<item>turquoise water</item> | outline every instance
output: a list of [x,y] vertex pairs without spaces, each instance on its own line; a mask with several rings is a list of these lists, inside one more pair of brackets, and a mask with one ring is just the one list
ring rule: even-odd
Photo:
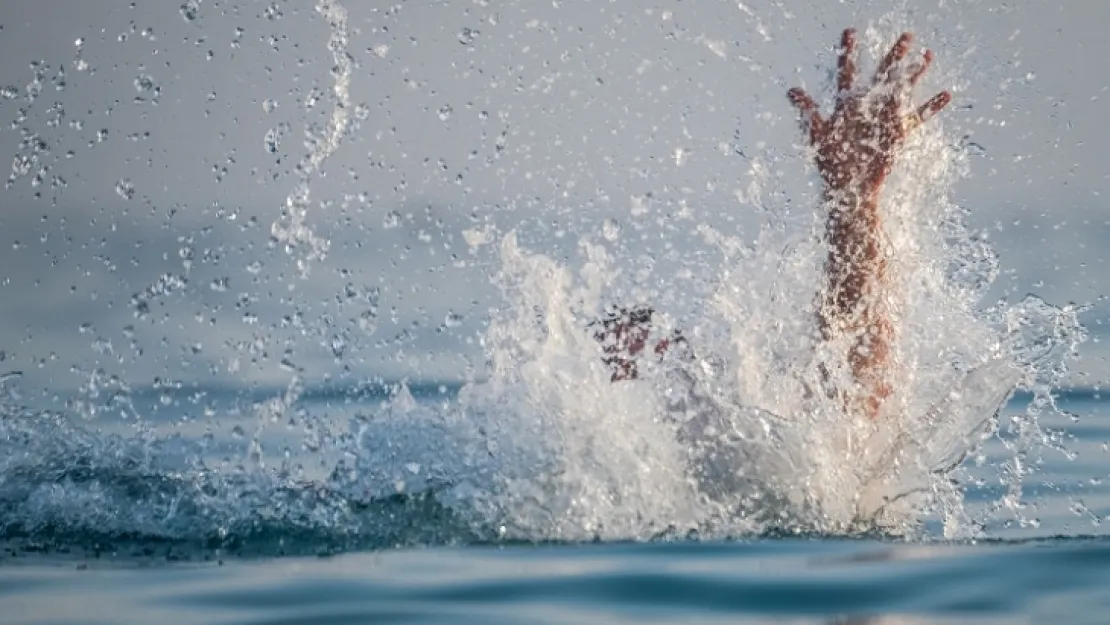
[[[1035,453],[1018,510],[997,507],[1007,487],[997,479],[997,466],[1008,456],[998,438],[988,442],[965,484],[966,506],[988,508],[978,537],[945,540],[935,519],[913,538],[762,534],[711,537],[663,528],[655,535],[632,536],[625,540],[510,539],[461,517],[430,495],[404,494],[367,501],[351,500],[322,488],[311,472],[276,486],[232,479],[234,469],[213,477],[173,467],[172,460],[139,461],[128,446],[143,436],[115,437],[107,427],[85,429],[85,440],[59,425],[52,435],[41,425],[47,414],[37,412],[39,439],[18,441],[39,453],[33,470],[7,472],[0,488],[4,534],[0,557],[0,610],[5,624],[116,623],[718,623],[914,623],[1109,622],[1110,546],[1101,522],[1110,516],[1110,488],[1106,487],[1107,408],[1097,395],[1076,393],[1059,398],[1067,416],[1042,424],[1063,446]],[[166,432],[196,431],[180,418],[189,411],[164,399],[144,408]],[[213,457],[249,453],[250,437],[218,436]],[[319,392],[305,404],[336,415],[345,409],[333,396]],[[224,428],[249,428],[255,417],[228,410],[219,421]],[[170,459],[166,442],[149,433],[140,448]],[[278,451],[289,428],[277,428],[264,447]],[[420,402],[435,405],[440,391],[430,387]],[[1014,414],[1024,398],[1018,396],[1009,409]],[[334,459],[318,462],[321,473]]]

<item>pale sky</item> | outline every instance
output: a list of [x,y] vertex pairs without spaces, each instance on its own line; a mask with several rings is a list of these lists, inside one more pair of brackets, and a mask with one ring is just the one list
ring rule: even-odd
[[[924,90],[954,89],[956,100],[943,121],[946,135],[982,146],[952,197],[970,209],[975,228],[989,228],[1004,269],[992,297],[1034,292],[1055,304],[1097,303],[1083,319],[1097,332],[1108,308],[1101,301],[1110,235],[1110,134],[1106,130],[1110,2],[856,2],[564,0],[454,0],[396,4],[348,0],[354,126],[311,184],[310,226],[332,242],[330,254],[301,281],[284,250],[268,248],[270,228],[296,183],[306,124],[323,124],[333,109],[329,28],[308,2],[194,2],[195,12],[175,2],[52,0],[0,2],[0,88],[0,152],[12,159],[14,176],[0,212],[0,370],[25,370],[28,386],[72,390],[97,369],[140,388],[158,379],[283,383],[293,374],[280,365],[286,359],[312,381],[350,369],[353,376],[462,378],[467,362],[482,361],[474,339],[499,297],[488,281],[495,266],[469,250],[461,232],[481,224],[524,228],[531,248],[560,257],[607,219],[630,224],[635,199],[650,194],[655,217],[689,206],[695,221],[753,237],[760,217],[738,203],[734,192],[747,187],[749,163],[726,148],[734,141],[747,157],[767,158],[781,166],[784,194],[803,203],[811,178],[797,149],[797,128],[783,92],[798,83],[827,98],[833,46],[844,26],[911,29],[938,57]],[[1073,383],[1102,384],[1110,373],[1102,344],[1089,344]],[[618,255],[627,260],[651,251],[663,235],[647,226],[642,245],[627,237]],[[678,236],[690,256],[704,251]],[[265,139],[280,134],[273,153]]]

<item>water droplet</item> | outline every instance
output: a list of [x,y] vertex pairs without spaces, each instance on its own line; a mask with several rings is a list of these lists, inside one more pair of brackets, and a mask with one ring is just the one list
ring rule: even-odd
[[398,227],[401,223],[402,217],[397,211],[390,211],[385,217],[383,221],[383,228],[390,229]]
[[103,337],[98,337],[91,343],[91,349],[95,352],[102,355],[109,355],[113,353],[113,347],[111,341]]
[[338,334],[336,334],[331,337],[330,345],[333,356],[338,359],[343,357],[347,347],[347,342],[345,338]]
[[286,122],[282,122],[276,127],[269,130],[264,139],[264,143],[266,151],[272,154],[278,152],[283,138],[290,129],[290,125]]
[[280,138],[276,129],[270,129],[267,133],[264,140],[264,145],[267,152],[272,154],[278,151],[280,142]]
[[152,78],[147,75],[140,75],[134,79],[134,86],[137,91],[142,92],[149,92],[155,89],[155,84]]
[[225,292],[228,290],[230,281],[229,277],[221,277],[219,278],[213,279],[210,285],[211,290],[218,292]]
[[198,18],[201,0],[186,0],[180,7],[179,11],[183,18],[187,22],[192,22]]
[[75,41],[75,46],[79,47],[83,46],[85,41],[84,38],[78,37]]
[[245,433],[242,427],[237,425],[232,429],[231,434],[234,439],[240,440],[245,437]]
[[458,327],[464,322],[464,317],[460,314],[456,313],[452,311],[447,314],[445,318],[444,325],[448,328],[453,328]]
[[14,176],[21,177],[27,175],[31,170],[37,159],[29,155],[20,154],[15,156],[12,163],[12,171]]
[[461,44],[467,46],[471,46],[477,37],[481,34],[479,30],[468,28],[463,28],[458,35],[458,39]]
[[441,121],[447,121],[450,117],[453,112],[453,108],[449,105],[444,105],[438,109],[438,116]]
[[370,109],[368,105],[364,104],[358,104],[355,109],[355,116],[357,120],[364,121],[369,118],[370,113]]
[[974,156],[981,156],[987,154],[986,148],[980,144],[971,140],[971,135],[964,135],[959,142],[959,147],[963,149],[968,154]]
[[123,178],[117,182],[115,189],[117,194],[125,200],[130,200],[134,197],[135,191],[133,183],[129,179]]
[[375,310],[368,310],[361,313],[358,320],[359,328],[365,333],[369,335],[375,333],[378,327],[378,323]]
[[277,102],[273,99],[265,99],[262,104],[263,110],[267,113],[272,113],[278,106]]
[[371,310],[376,313],[376,308],[380,298],[380,289],[377,287],[372,287],[365,290],[363,295],[365,302],[371,306]]
[[620,237],[621,229],[621,224],[612,218],[609,218],[604,221],[602,228],[602,234],[605,239],[611,242],[615,241]]
[[676,165],[680,167],[684,165],[688,159],[690,151],[682,147],[679,147],[674,150],[674,158]]
[[312,89],[309,93],[305,100],[305,108],[311,109],[318,103],[322,96],[322,94],[317,89]]

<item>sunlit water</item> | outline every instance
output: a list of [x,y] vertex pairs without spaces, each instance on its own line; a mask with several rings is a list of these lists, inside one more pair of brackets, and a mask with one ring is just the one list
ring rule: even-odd
[[[668,248],[630,268],[627,260],[638,239],[615,220],[576,235],[577,252],[563,256],[542,252],[546,224],[478,225],[460,232],[472,256],[492,268],[501,297],[479,339],[486,361],[461,387],[399,383],[325,389],[305,386],[294,363],[286,389],[176,385],[132,391],[126,381],[98,375],[50,412],[24,405],[19,374],[4,377],[0,405],[0,542],[0,606],[7,622],[345,622],[423,620],[439,622],[638,622],[647,617],[678,621],[912,622],[938,620],[997,622],[1062,614],[1080,623],[1100,608],[1099,571],[1110,570],[1100,527],[1110,512],[1104,477],[1106,433],[1098,394],[1061,392],[1058,387],[1086,336],[1075,306],[1056,307],[1032,294],[1018,301],[983,302],[1000,268],[987,240],[964,226],[965,211],[947,198],[967,168],[967,155],[937,122],[911,140],[885,197],[899,333],[895,396],[875,423],[853,417],[819,388],[849,384],[842,344],[817,342],[813,306],[824,254],[820,217],[786,202],[781,180],[762,173],[804,153],[751,158],[746,200],[767,216],[756,237],[740,238],[679,215],[662,228],[712,251],[713,259]],[[330,30],[332,110],[324,124],[308,132],[295,184],[271,226],[271,244],[293,257],[302,281],[328,262],[329,241],[311,227],[312,191],[321,185],[323,166],[351,131],[349,27],[345,6],[323,0],[315,8]],[[588,326],[612,305],[649,304],[660,310],[659,336],[679,328],[690,339],[695,357],[644,363],[641,380],[612,385]],[[186,288],[186,278],[170,276],[131,300],[140,319],[165,292]],[[874,29],[866,34],[873,54],[890,43]],[[116,192],[130,201],[134,184],[121,179]],[[302,322],[294,294],[290,319]],[[147,79],[135,87],[159,96]],[[200,3],[185,3],[186,21]]]

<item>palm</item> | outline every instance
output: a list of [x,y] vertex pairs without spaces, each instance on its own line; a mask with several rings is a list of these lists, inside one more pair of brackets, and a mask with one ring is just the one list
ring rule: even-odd
[[816,163],[829,190],[875,192],[889,173],[899,147],[914,128],[947,105],[951,99],[949,92],[942,92],[911,113],[905,113],[912,89],[924,74],[932,60],[932,53],[926,50],[921,61],[911,68],[902,67],[913,37],[910,33],[904,33],[880,64],[870,85],[862,90],[856,83],[857,66],[855,30],[849,29],[844,31],[838,65],[838,91],[836,107],[828,118],[821,117],[815,101],[801,89],[791,89],[788,95],[801,113],[812,143],[816,149]]

